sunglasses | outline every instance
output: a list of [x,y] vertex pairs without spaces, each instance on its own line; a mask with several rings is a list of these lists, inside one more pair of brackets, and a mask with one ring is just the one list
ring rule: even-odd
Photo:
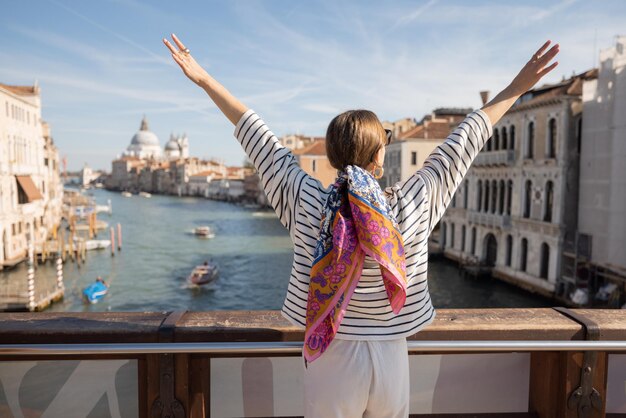
[[392,131],[389,129],[385,129],[386,135],[386,141],[385,145],[389,145],[391,143],[392,135]]

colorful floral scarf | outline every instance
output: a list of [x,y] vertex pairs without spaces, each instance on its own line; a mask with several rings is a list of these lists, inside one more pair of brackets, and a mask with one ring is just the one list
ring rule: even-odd
[[369,172],[357,166],[347,166],[345,171],[339,172],[339,176],[332,186],[322,215],[321,230],[317,243],[310,275],[304,350],[304,356],[307,361],[313,361],[323,353],[334,338],[343,318],[348,304],[361,276],[364,258],[368,255],[379,263],[387,295],[393,312],[397,314],[404,305],[406,298],[406,273],[405,254],[402,237],[395,219],[378,183]]

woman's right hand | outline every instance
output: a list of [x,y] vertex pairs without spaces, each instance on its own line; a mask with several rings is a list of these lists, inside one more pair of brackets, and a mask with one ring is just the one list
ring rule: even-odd
[[555,62],[548,66],[548,63],[559,53],[559,44],[555,44],[551,49],[544,53],[550,44],[551,40],[548,40],[530,59],[514,79],[511,84],[511,87],[517,94],[522,95],[533,87],[538,81],[552,70],[559,64]]
[[177,38],[175,34],[172,34],[172,39],[178,47],[178,49],[173,46],[166,38],[162,38],[164,43],[170,51],[173,59],[180,67],[185,75],[196,84],[200,86],[210,78],[209,74],[197,63],[190,53],[184,51],[186,48],[182,42]]

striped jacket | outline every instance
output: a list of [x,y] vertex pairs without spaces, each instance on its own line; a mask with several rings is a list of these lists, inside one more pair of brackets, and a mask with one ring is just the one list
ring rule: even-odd
[[[491,136],[493,127],[487,115],[481,110],[475,110],[467,116],[451,134],[429,156],[422,167],[407,179],[385,189],[385,194],[396,217],[404,240],[407,268],[407,296],[405,305],[398,315],[393,313],[389,304],[378,266],[373,259],[366,257],[362,275],[335,338],[357,340],[379,340],[405,337],[415,333],[432,322],[436,314],[430,298],[427,279],[428,255],[428,237],[450,203],[453,195],[479,151]],[[283,316],[296,326],[305,327],[306,311],[310,272],[321,220],[322,209],[329,191],[320,182],[303,171],[289,149],[282,146],[264,122],[253,110],[249,108],[237,123],[234,134],[260,175],[262,187],[282,224],[288,229],[294,245],[294,259],[286,296],[281,311]]]

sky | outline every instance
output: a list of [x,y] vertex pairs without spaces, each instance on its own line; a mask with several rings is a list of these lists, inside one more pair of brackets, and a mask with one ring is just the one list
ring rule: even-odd
[[179,2],[120,0],[79,1],[54,0],[0,1],[0,82],[15,85],[31,85],[37,80],[41,88],[43,118],[51,125],[53,139],[73,171],[88,163],[92,168],[110,170],[112,160],[125,150],[145,114],[150,128],[164,145],[171,133],[188,134],[191,156],[222,159],[228,165],[241,165],[245,157],[233,134],[233,127],[202,90],[185,78],[160,40],[175,32],[202,66],[231,92],[260,115],[277,136],[293,133],[322,136],[331,118],[344,110],[362,108],[373,110],[382,121],[410,117],[419,119],[438,107],[481,107],[479,90],[490,90],[492,97],[505,87],[547,38],[560,44],[559,66],[539,83],[552,83],[597,66],[599,50],[614,46],[614,35],[626,35],[626,1],[463,1],[441,0],[401,1],[195,1]]

